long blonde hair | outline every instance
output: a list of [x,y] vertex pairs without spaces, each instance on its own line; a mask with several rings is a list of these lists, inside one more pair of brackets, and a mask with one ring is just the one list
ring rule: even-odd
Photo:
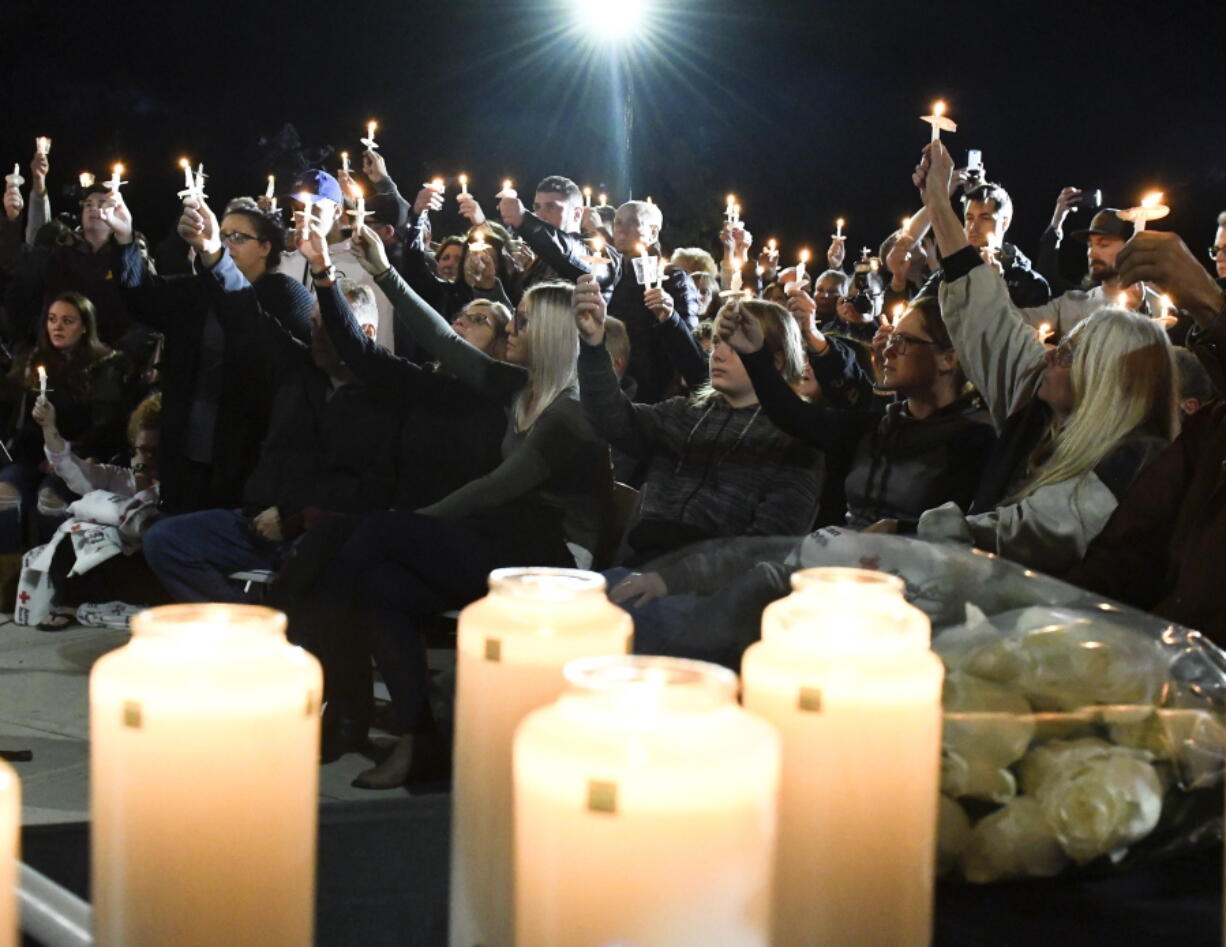
[[514,400],[514,418],[517,431],[526,431],[561,392],[577,384],[577,360],[579,352],[579,337],[572,310],[573,284],[557,281],[538,283],[526,291],[521,304],[527,308],[527,332],[530,348],[529,381]]
[[1070,376],[1074,408],[1063,424],[1053,426],[1032,457],[1031,475],[1008,502],[1016,502],[1049,485],[1077,478],[1092,470],[1127,435],[1141,427],[1170,441],[1179,433],[1172,351],[1165,329],[1154,319],[1111,306],[1097,310],[1072,329],[1067,339],[1074,350]]

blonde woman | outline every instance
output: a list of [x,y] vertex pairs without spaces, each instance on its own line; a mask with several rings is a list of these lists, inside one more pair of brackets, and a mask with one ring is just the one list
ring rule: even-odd
[[[608,449],[587,424],[577,397],[576,368],[579,342],[571,311],[570,284],[537,283],[524,294],[505,339],[505,362],[494,359],[461,336],[390,267],[380,238],[363,226],[351,240],[356,255],[408,325],[416,341],[436,359],[444,372],[505,407],[508,417],[497,467],[418,510],[391,510],[365,516],[332,562],[321,586],[291,611],[295,626],[319,629],[330,713],[325,715],[325,732],[338,714],[359,722],[356,742],[361,743],[370,713],[370,690],[365,685],[372,654],[387,684],[402,738],[387,761],[359,775],[355,786],[387,790],[403,784],[412,773],[436,775],[446,771],[445,743],[435,729],[427,697],[429,680],[418,622],[482,596],[490,570],[504,566],[589,566],[612,490]],[[359,364],[356,346],[363,344],[334,282],[322,234],[313,233],[302,249],[311,264],[325,325],[341,358]],[[420,369],[386,354],[379,372],[390,389],[393,373],[404,376],[404,386],[418,386]]]
[[1101,308],[1075,327],[1057,349],[1043,345],[1013,306],[999,271],[971,248],[949,202],[949,184],[954,164],[940,142],[929,145],[914,178],[922,193],[944,261],[945,280],[940,292],[942,314],[966,373],[984,398],[1000,437],[969,515],[950,503],[923,514],[918,535],[929,539],[957,538],[1045,572],[1060,574],[1076,564],[1115,510],[1124,491],[1178,433],[1171,349],[1165,332],[1155,320],[1119,308]]

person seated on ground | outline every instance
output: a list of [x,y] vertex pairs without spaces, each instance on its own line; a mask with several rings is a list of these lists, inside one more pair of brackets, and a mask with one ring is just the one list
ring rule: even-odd
[[763,351],[764,336],[761,322],[745,308],[725,307],[716,326],[717,334],[738,352],[764,412],[780,429],[824,452],[828,478],[845,472],[846,524],[858,530],[887,519],[895,531],[912,532],[922,512],[946,501],[968,506],[978,485],[980,472],[996,439],[989,418],[968,387],[935,298],[919,297],[895,327],[885,330],[883,388],[893,391],[898,398],[880,411],[845,410],[804,403],[774,369],[768,354]]
[[[1016,307],[1036,307],[1048,302],[1052,296],[1045,278],[1034,270],[1028,258],[1013,244],[1006,242],[1004,238],[1012,219],[1013,205],[1009,194],[998,184],[984,183],[967,190],[962,200],[964,210],[963,245],[970,245],[985,263],[1004,278],[1009,298]],[[920,295],[936,295],[943,281],[943,271],[938,270],[929,277],[920,291]],[[942,251],[942,258],[949,256]]]
[[[145,536],[146,557],[152,570],[177,602],[243,602],[247,597],[227,576],[237,571],[276,569],[289,543],[316,522],[332,513],[355,513],[388,507],[394,497],[396,414],[357,380],[336,354],[315,310],[311,315],[309,346],[294,337],[279,322],[260,310],[257,294],[222,241],[223,228],[204,202],[194,201],[184,209],[180,229],[196,249],[222,297],[245,297],[252,331],[245,341],[276,386],[267,429],[253,472],[244,485],[242,506],[198,511],[161,519]],[[377,309],[368,286],[347,285],[364,312],[363,322],[377,323]]]
[[[118,280],[133,317],[162,333],[164,342],[161,376],[164,395],[161,494],[164,512],[172,514],[212,508],[232,509],[242,505],[243,486],[253,470],[266,431],[275,378],[271,378],[264,357],[264,316],[271,316],[303,343],[310,339],[309,314],[313,305],[311,295],[291,277],[277,271],[285,239],[279,223],[250,204],[236,206],[222,218],[217,237],[225,247],[225,256],[240,272],[254,293],[225,293],[217,272],[206,264],[202,271],[191,276],[159,277],[148,270],[134,245],[131,212],[117,195],[109,219],[120,247]],[[203,262],[204,218],[194,199],[188,199],[178,232]]]
[[38,626],[43,630],[58,630],[69,625],[77,606],[89,602],[119,601],[152,606],[171,601],[144,560],[141,549],[143,534],[158,516],[158,485],[161,396],[155,393],[142,401],[130,415],[127,434],[132,453],[130,466],[102,463],[80,456],[57,428],[57,410],[49,399],[37,398],[32,415],[43,431],[46,461],[72,492],[82,498],[67,508],[68,517],[56,532],[55,545],[41,556],[52,581],[56,611]]
[[1159,322],[1122,309],[1102,308],[1085,319],[1054,349],[1042,345],[1012,305],[1005,282],[968,241],[948,200],[953,164],[942,142],[927,145],[914,177],[928,209],[946,269],[940,297],[942,314],[965,372],[986,403],[1000,439],[968,514],[953,502],[926,512],[919,521],[918,536],[930,539],[960,539],[1041,571],[1058,574],[1074,566],[1110,517],[1126,489],[1172,440],[1178,426],[1169,340]]
[[[605,307],[596,282],[588,277],[576,285],[574,318],[583,341],[579,356],[579,380],[583,407],[594,428],[616,448],[647,462],[639,514],[627,537],[629,565],[640,564],[699,540],[719,536],[797,534],[807,531],[817,510],[820,459],[817,453],[777,428],[764,414],[735,349],[720,339],[711,354],[711,383],[688,397],[677,397],[652,405],[632,403],[621,390],[605,342]],[[789,314],[776,305],[754,300],[741,304],[762,321],[767,359],[784,384],[798,380],[803,370],[799,334]],[[610,596],[624,602],[627,590],[615,584]],[[655,583],[667,581],[654,575]]]
[[1120,218],[1116,209],[1106,208],[1095,214],[1087,229],[1074,232],[1073,237],[1086,242],[1089,289],[1071,289],[1041,305],[1032,305],[1020,310],[1025,323],[1037,329],[1045,323],[1052,331],[1052,339],[1057,342],[1090,313],[1100,308],[1118,304],[1121,292],[1127,296],[1128,307],[1155,317],[1163,313],[1160,294],[1142,284],[1126,284],[1121,281],[1116,266],[1117,256],[1133,233],[1132,224]]
[[0,555],[20,553],[28,530],[34,530],[40,542],[46,542],[76,494],[48,467],[43,452],[41,431],[28,412],[34,396],[41,390],[39,368],[46,372],[47,399],[56,409],[64,433],[80,456],[105,462],[124,448],[124,422],[130,406],[125,397],[132,367],[128,359],[100,342],[93,302],[79,293],[66,292],[51,300],[35,348],[18,357],[7,379],[6,395],[14,413],[15,431],[8,453],[11,461],[0,469]]
[[[367,788],[393,788],[406,782],[417,758],[431,755],[441,767],[439,740],[430,711],[422,622],[446,609],[460,607],[483,595],[490,570],[511,565],[590,567],[611,502],[608,447],[585,420],[576,389],[575,361],[579,344],[571,311],[571,288],[568,284],[537,283],[524,294],[507,340],[506,362],[496,361],[465,342],[389,267],[380,243],[361,232],[354,242],[365,255],[365,264],[421,342],[438,360],[442,368],[507,410],[500,465],[435,502],[414,509],[388,510],[365,517],[335,559],[309,608],[329,636],[323,648],[326,680],[335,714],[369,721],[369,691],[361,688],[372,653],[391,694],[394,718],[403,735],[390,757],[379,766],[360,775],[355,784]],[[391,384],[418,385],[417,372],[402,363],[385,359],[381,368]],[[341,320],[328,317],[338,344],[357,341]]]
[[[1226,585],[1226,556],[1221,555],[1226,536],[1226,493],[1221,488],[1222,472],[1226,467],[1226,403],[1217,399],[1186,418],[1180,437],[1134,483],[1105,527],[1090,545],[1083,561],[1063,577],[1079,585],[1201,631],[1222,646],[1226,646],[1226,611],[1221,606],[1223,589]],[[1175,233],[1145,231],[1135,235],[1117,258],[1122,279],[1153,282],[1182,303],[1197,324],[1188,341],[1201,357],[1216,361],[1226,371],[1226,295]]]

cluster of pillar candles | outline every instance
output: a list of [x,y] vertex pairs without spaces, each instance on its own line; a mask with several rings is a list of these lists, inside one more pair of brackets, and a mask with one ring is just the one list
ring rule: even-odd
[[[740,678],[724,668],[702,662],[630,655],[632,620],[608,600],[602,576],[577,570],[507,569],[491,574],[489,595],[463,611],[458,632],[450,935],[452,947],[621,943],[675,945],[859,943],[926,944],[930,939],[941,722],[941,664],[931,650],[928,618],[904,601],[899,579],[859,569],[811,569],[795,574],[792,594],[764,611],[761,641],[746,652]],[[130,643],[98,660],[90,677],[92,893],[96,944],[310,944],[313,933],[321,671],[314,657],[286,642],[283,614],[257,606],[185,605],[148,610],[135,618]],[[0,947],[17,935],[13,880],[20,810],[16,775],[0,762]]]

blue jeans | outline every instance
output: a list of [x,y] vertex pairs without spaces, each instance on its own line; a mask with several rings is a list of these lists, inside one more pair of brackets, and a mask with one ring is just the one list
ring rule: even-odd
[[35,529],[29,524],[37,523],[35,540],[37,544],[48,542],[67,513],[55,517],[38,512],[38,495],[44,489],[58,495],[65,501],[65,505],[78,498],[55,473],[42,473],[34,463],[17,462],[4,466],[0,471],[0,482],[12,486],[20,495],[21,507],[0,511],[0,553],[19,553],[26,548],[25,536],[28,530]]
[[175,601],[245,603],[248,597],[228,577],[232,572],[256,569],[275,569],[280,561],[280,545],[264,539],[255,532],[250,518],[235,510],[207,510],[159,520],[143,537],[143,551],[149,566]]

